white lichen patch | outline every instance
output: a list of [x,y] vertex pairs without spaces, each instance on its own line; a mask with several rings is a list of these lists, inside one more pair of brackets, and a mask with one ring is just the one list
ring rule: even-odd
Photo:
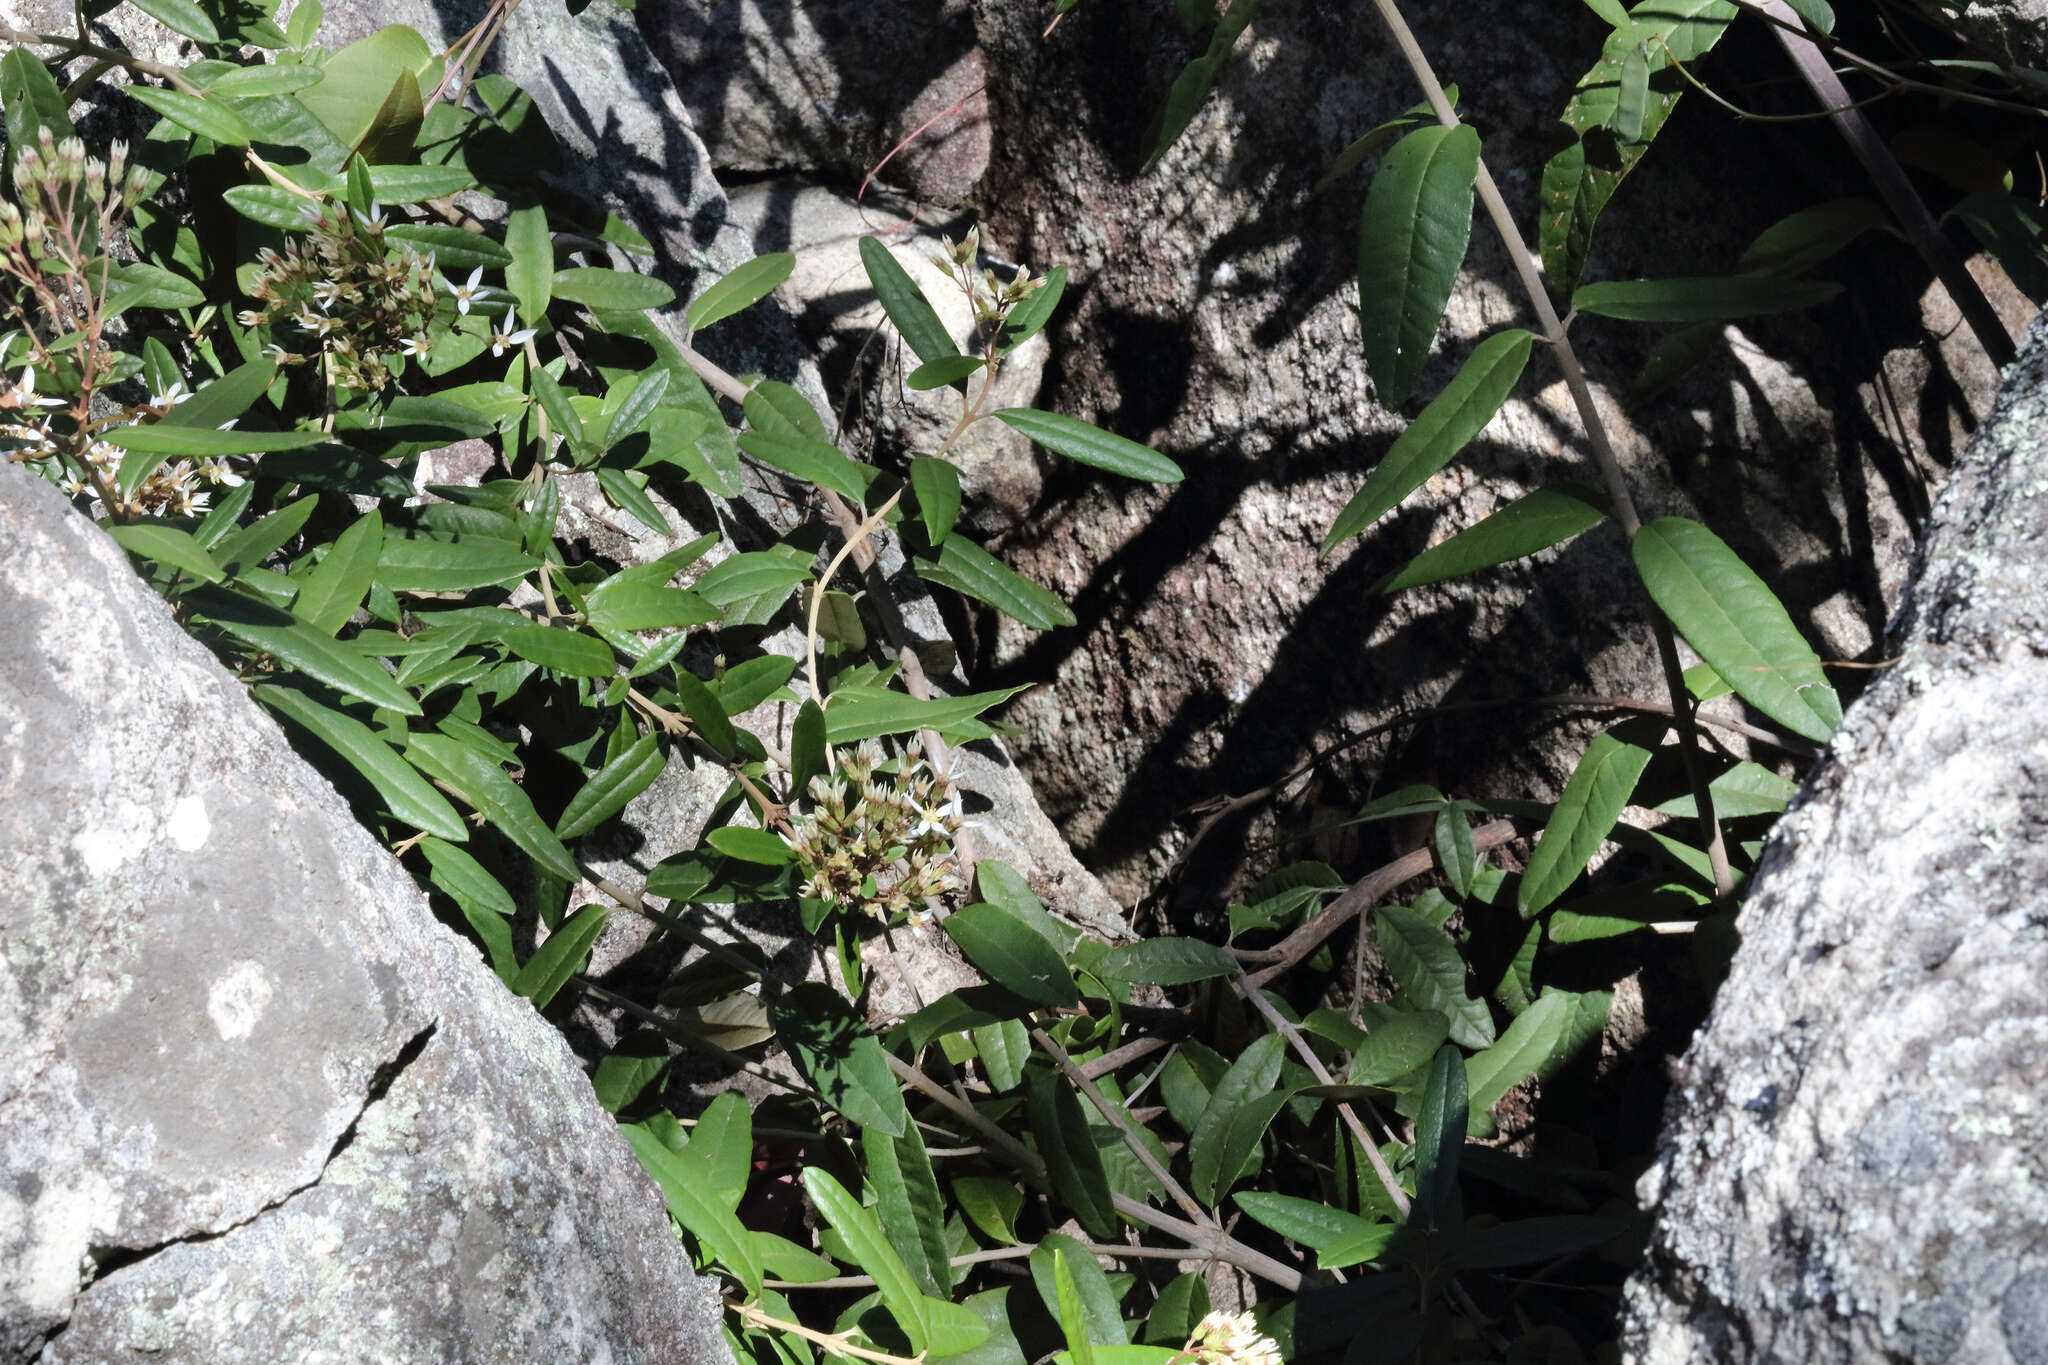
[[261,964],[252,960],[242,960],[233,964],[227,972],[213,982],[208,993],[208,1014],[223,1041],[236,1041],[250,1036],[275,993],[267,973]]
[[195,853],[206,844],[211,828],[204,801],[197,794],[189,794],[178,799],[171,810],[165,826],[165,834],[174,846],[184,853]]

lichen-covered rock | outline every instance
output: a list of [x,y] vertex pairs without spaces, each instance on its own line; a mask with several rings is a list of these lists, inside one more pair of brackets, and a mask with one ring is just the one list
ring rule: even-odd
[[1992,58],[2034,68],[2048,66],[2048,4],[2041,0],[1915,0],[1918,5],[1934,19],[1984,49]]
[[0,1200],[0,1360],[58,1362],[441,1359],[475,1361],[724,1361],[714,1287],[694,1276],[661,1203],[556,1031],[494,978],[473,948],[436,921],[410,878],[353,819],[341,797],[292,752],[278,728],[142,584],[114,544],[17,465],[0,467],[0,738]]
[[1629,1285],[1626,1349],[1638,1365],[1696,1362],[2038,1362],[2048,1358],[2048,1183],[2043,1101],[2048,1087],[2048,811],[2048,603],[2040,579],[2048,542],[2048,319],[2038,321],[1994,408],[1937,503],[1900,626],[1899,661],[1848,713],[1824,764],[1776,830],[1739,923],[1743,941],[1709,1019],[1681,1064],[1658,1159],[1639,1187],[1656,1220],[1648,1262]]

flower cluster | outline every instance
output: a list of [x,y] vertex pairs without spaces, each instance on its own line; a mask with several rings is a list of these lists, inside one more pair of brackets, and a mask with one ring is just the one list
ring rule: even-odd
[[425,330],[436,308],[433,259],[408,245],[387,246],[382,211],[373,206],[369,215],[309,199],[304,208],[309,232],[290,239],[282,250],[266,247],[257,252],[261,265],[250,290],[258,305],[237,316],[244,326],[270,326],[276,338],[265,352],[282,365],[298,365],[325,356],[334,384],[355,389],[383,390],[393,379],[387,360],[393,352],[423,355]]
[[813,777],[809,790],[809,809],[794,817],[790,832],[784,836],[806,878],[803,895],[883,917],[927,913],[931,902],[962,887],[953,855],[953,837],[963,825],[959,792],[950,776],[931,767],[914,741],[900,762],[889,764],[880,746],[870,739],[840,757],[836,774]]
[[1275,1340],[1261,1333],[1250,1312],[1232,1313],[1211,1310],[1198,1324],[1178,1359],[1192,1361],[1196,1365],[1282,1365],[1282,1358]]
[[932,263],[953,278],[969,301],[978,323],[1000,324],[1011,310],[1039,291],[1045,284],[1045,278],[1032,276],[1028,267],[1020,265],[1009,283],[1000,283],[994,271],[984,268],[977,271],[975,263],[980,249],[979,228],[970,228],[958,244],[946,237],[941,238],[942,247],[930,253]]

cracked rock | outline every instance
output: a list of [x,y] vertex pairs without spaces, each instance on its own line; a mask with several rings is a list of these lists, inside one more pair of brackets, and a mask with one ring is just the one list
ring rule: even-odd
[[435,921],[414,883],[354,820],[339,795],[293,753],[277,727],[139,581],[119,550],[40,481],[9,465],[0,476],[0,862],[0,1362],[375,1360],[725,1361],[712,1289],[692,1273],[656,1190],[619,1139],[560,1035],[490,974],[473,948]]

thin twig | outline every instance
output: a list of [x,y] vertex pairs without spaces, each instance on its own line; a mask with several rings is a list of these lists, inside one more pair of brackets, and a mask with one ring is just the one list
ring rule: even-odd
[[1108,1099],[1065,1050],[1040,1027],[1031,1025],[1028,1034],[1118,1132],[1125,1144],[1151,1176],[1158,1182],[1195,1223],[1211,1228],[1217,1227],[1214,1217],[1198,1203],[1170,1173],[1142,1139],[1122,1110]]

